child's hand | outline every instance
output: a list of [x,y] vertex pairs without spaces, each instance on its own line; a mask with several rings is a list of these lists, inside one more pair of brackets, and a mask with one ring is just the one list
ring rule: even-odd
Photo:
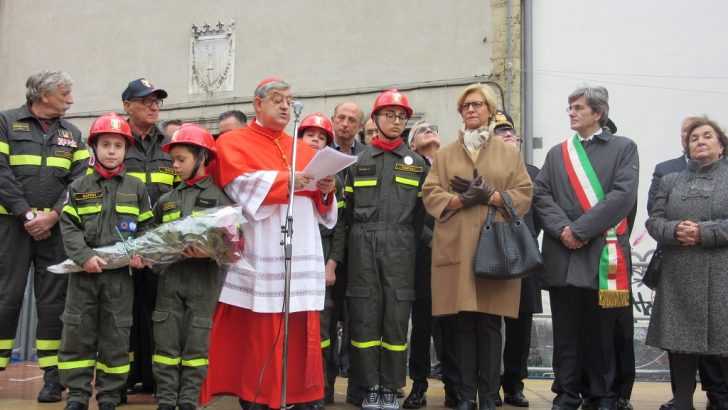
[[189,246],[185,247],[182,253],[185,258],[208,258],[210,257],[201,250],[198,246],[194,245],[187,245]]
[[82,266],[86,272],[91,273],[101,273],[103,266],[105,266],[108,264],[100,257],[95,255],[90,258],[84,262]]
[[145,266],[141,258],[138,254],[134,254],[130,259],[129,265],[133,268],[138,269],[143,269]]

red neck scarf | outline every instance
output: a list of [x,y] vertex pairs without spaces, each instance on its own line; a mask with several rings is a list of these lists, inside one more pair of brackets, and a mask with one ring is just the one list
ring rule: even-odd
[[203,175],[196,177],[190,178],[184,181],[187,186],[191,186],[200,181],[204,179],[208,176],[207,174],[203,174]]
[[390,140],[380,139],[379,136],[375,136],[371,141],[371,144],[376,147],[383,151],[389,152],[392,151],[398,147],[403,143],[403,139],[398,137],[394,140]]
[[101,165],[99,160],[95,162],[94,168],[104,179],[108,180],[124,171],[125,169],[125,163],[121,163],[115,170],[108,170]]

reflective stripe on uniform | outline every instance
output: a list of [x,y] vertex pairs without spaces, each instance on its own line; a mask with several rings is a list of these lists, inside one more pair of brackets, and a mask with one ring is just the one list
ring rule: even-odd
[[4,142],[0,142],[0,153],[7,155],[9,155],[9,144]]
[[146,183],[146,175],[145,173],[135,172],[127,172],[127,175],[132,176],[142,181],[140,182]]
[[181,211],[177,211],[179,212],[175,212],[163,215],[162,220],[164,223],[174,220],[179,219],[181,215]]
[[337,202],[337,208],[345,208],[346,206],[345,201],[342,200]]
[[92,174],[93,172],[93,167],[88,167],[85,174],[88,175]]
[[419,180],[417,180],[396,176],[395,178],[395,182],[416,187],[419,186]]
[[417,197],[420,198],[423,196],[423,191],[418,191]]
[[395,345],[387,343],[382,341],[381,346],[385,349],[392,351],[406,351],[407,347],[407,343],[406,343],[402,345]]
[[[97,213],[101,212],[102,208],[102,204],[99,204],[95,205],[91,205],[77,208],[76,211],[78,215],[84,215]],[[69,206],[67,205],[66,205],[67,208]],[[65,206],[64,208],[65,211]]]
[[40,357],[38,359],[38,363],[39,367],[44,368],[53,366],[57,366],[58,362],[58,358],[57,354],[52,356]]
[[373,180],[356,180],[353,185],[355,188],[358,187],[372,187],[377,186],[377,180],[375,179]]
[[199,359],[181,360],[181,362],[182,366],[189,367],[196,367],[207,366],[209,362],[207,358],[197,358]]
[[75,150],[72,161],[75,162],[82,160],[83,160],[90,157],[90,152],[86,149],[80,149],[76,151]]
[[130,370],[130,365],[128,364],[120,366],[112,367],[106,365],[100,362],[97,362],[96,367],[97,369],[109,374],[119,374],[128,373]]
[[[0,214],[5,214],[10,215],[10,213],[4,206],[0,205]],[[1,339],[0,342],[1,343],[2,343]]]
[[10,360],[9,357],[0,357],[0,369],[3,369],[7,367],[9,363]]
[[135,360],[135,356],[133,351],[128,353],[129,360],[130,362],[134,362]]
[[72,161],[66,158],[54,157],[47,157],[46,160],[46,165],[50,167],[54,167],[66,169],[70,169]]
[[96,360],[81,360],[77,361],[69,361],[65,362],[59,361],[58,364],[58,368],[61,370],[68,370],[82,368],[92,367],[96,364]]
[[162,173],[155,172],[151,173],[151,182],[154,183],[160,183],[168,185],[173,185],[174,179],[175,176],[171,174],[167,174],[163,173]]
[[154,362],[166,365],[173,366],[179,365],[182,361],[180,357],[172,358],[154,354],[152,358],[152,362]]
[[0,350],[8,350],[13,348],[14,343],[14,339],[0,339]]
[[153,218],[153,213],[151,210],[145,212],[140,215],[139,214],[138,220],[139,222],[143,222],[151,218]]
[[361,342],[356,341],[352,339],[351,341],[351,345],[355,347],[363,349],[366,348],[377,347],[381,346],[381,342],[380,340]]
[[331,343],[331,340],[329,339],[327,339],[321,342],[321,349],[329,347]]
[[37,155],[9,155],[9,162],[11,166],[31,165],[40,166],[42,162],[42,157]]
[[354,187],[346,185],[348,186],[345,186],[344,190],[346,191],[344,192],[352,192],[353,194],[354,190],[353,192],[353,188]]
[[138,216],[139,214],[139,209],[138,207],[122,205],[116,205],[115,208],[118,213],[129,214],[135,215]]
[[58,350],[60,346],[60,340],[42,340],[38,339],[37,341],[36,339],[36,349],[39,350]]
[[62,210],[62,212],[64,212],[76,218],[76,219],[79,223],[81,222],[77,212],[76,213],[76,209],[69,205],[65,205]]

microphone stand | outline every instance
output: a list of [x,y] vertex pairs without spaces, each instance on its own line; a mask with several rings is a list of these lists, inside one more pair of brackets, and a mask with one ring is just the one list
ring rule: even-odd
[[280,226],[284,237],[281,243],[284,247],[285,269],[283,314],[283,344],[282,367],[281,406],[281,410],[286,409],[287,383],[288,338],[289,326],[290,300],[290,289],[292,270],[292,247],[293,225],[293,208],[295,185],[294,187],[296,169],[297,155],[298,125],[301,112],[303,107],[303,103],[299,101],[295,101],[293,107],[295,116],[294,121],[293,144],[289,177],[288,207],[287,208],[285,225]]

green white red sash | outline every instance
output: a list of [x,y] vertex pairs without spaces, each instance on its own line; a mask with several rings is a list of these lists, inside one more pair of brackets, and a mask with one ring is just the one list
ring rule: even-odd
[[[625,217],[616,227],[610,228],[606,233],[606,244],[602,251],[599,266],[599,305],[605,308],[630,306],[629,285],[629,278],[625,256],[618,242],[618,236],[625,234],[627,227],[627,221]],[[580,141],[577,133],[572,138],[565,140],[562,144],[562,151],[566,170],[571,184],[585,214],[600,201],[605,199],[604,192],[598,178]]]

